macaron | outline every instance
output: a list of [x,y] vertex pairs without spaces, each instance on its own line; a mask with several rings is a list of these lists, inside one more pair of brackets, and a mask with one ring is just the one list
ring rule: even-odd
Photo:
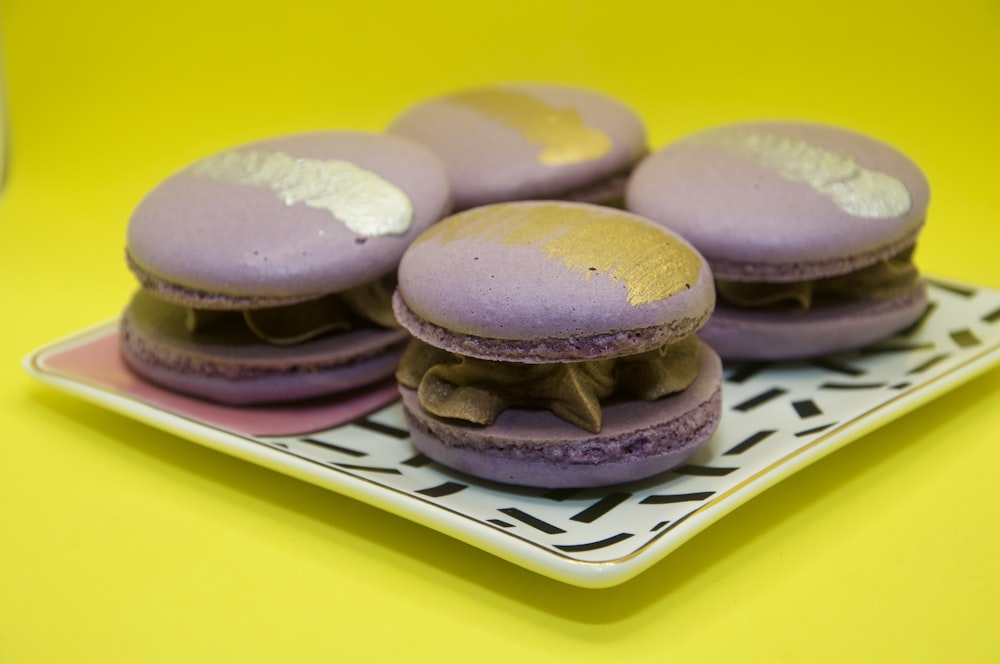
[[148,193],[133,212],[126,233],[126,261],[142,286],[122,315],[120,330],[122,356],[136,373],[161,386],[222,403],[240,405],[297,400],[345,391],[392,377],[408,336],[392,316],[391,300],[399,258],[417,235],[451,211],[450,189],[441,161],[423,146],[402,138],[362,132],[316,132],[263,140],[213,154],[173,174]]
[[635,170],[626,189],[626,209],[651,219],[687,238],[708,261],[716,280],[718,300],[715,312],[699,335],[726,359],[777,360],[810,357],[854,349],[879,341],[911,325],[921,317],[927,306],[926,286],[911,257],[924,224],[929,200],[929,185],[921,169],[900,151],[874,138],[843,128],[803,122],[748,122],[709,129],[674,142],[648,156]]
[[572,86],[532,83],[513,83],[473,88],[422,101],[403,111],[389,126],[387,132],[418,141],[437,153],[443,160],[451,182],[456,211],[497,202],[544,199],[577,201],[621,206],[626,178],[637,161],[648,152],[645,127],[640,117],[627,104],[600,92]]
[[393,304],[397,319],[413,336],[397,373],[404,411],[415,447],[435,461],[473,476],[502,483],[546,488],[600,486],[650,477],[684,462],[710,439],[720,417],[721,361],[695,334],[712,312],[715,291],[708,264],[685,240],[651,222],[621,210],[589,204],[557,201],[524,201],[481,206],[451,216],[424,232],[402,256]]

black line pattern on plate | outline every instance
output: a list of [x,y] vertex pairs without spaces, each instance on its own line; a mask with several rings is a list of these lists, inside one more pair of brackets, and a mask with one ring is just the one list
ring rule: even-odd
[[433,463],[431,459],[425,455],[419,453],[400,462],[403,465],[413,468],[420,468]]
[[619,533],[619,534],[600,540],[593,542],[572,545],[556,544],[555,548],[565,552],[581,552],[602,549],[635,536],[631,533]]
[[717,467],[700,465],[686,464],[671,470],[674,474],[702,477],[720,477],[728,475],[737,470],[739,468],[727,467]]
[[768,368],[772,364],[765,362],[744,362],[735,367],[734,370],[724,379],[730,383],[739,384],[744,383],[753,378]]
[[549,500],[560,502],[570,499],[579,493],[579,489],[567,488],[562,488],[558,489],[547,490],[543,497]]
[[409,438],[409,432],[405,429],[381,423],[367,418],[354,421],[355,426],[361,427],[370,431],[386,435],[394,438],[401,439]]
[[976,346],[981,345],[981,340],[968,328],[961,329],[950,332],[950,336],[957,345],[962,348],[970,348]]
[[828,382],[819,384],[818,389],[827,390],[867,390],[880,389],[886,386],[886,382],[858,383]]
[[570,517],[570,520],[583,523],[592,523],[597,519],[605,515],[613,509],[627,500],[633,495],[629,493],[616,491],[606,495],[598,501],[587,508]]
[[951,356],[951,353],[943,353],[934,356],[924,362],[916,367],[915,367],[908,372],[909,375],[923,373]]
[[867,371],[863,368],[848,364],[830,357],[818,358],[810,362],[813,366],[832,372],[855,377],[864,375]]
[[563,529],[514,507],[508,507],[497,510],[521,523],[536,529],[547,534],[559,534],[567,532]]
[[346,455],[360,458],[369,455],[366,451],[355,449],[310,437],[299,439],[304,442],[321,447],[329,451],[334,451]]
[[442,497],[451,495],[467,489],[469,485],[450,481],[436,486],[430,487],[418,490],[415,492],[429,497]]
[[926,282],[936,288],[964,298],[972,298],[978,291],[975,287],[954,284],[931,278],[925,278]]
[[394,467],[389,467],[367,466],[334,462],[329,462],[330,465],[347,470],[373,473],[398,475],[402,474],[402,471]]
[[822,411],[816,403],[811,399],[802,399],[804,400],[793,401],[792,406],[798,416],[803,419],[821,415]]
[[934,348],[934,342],[918,342],[914,343],[894,341],[888,341],[883,343],[866,347],[860,350],[859,353],[864,356],[869,356],[899,353],[908,353],[925,350],[929,350]]
[[[921,322],[926,330],[910,330],[863,349],[792,363],[750,362],[725,365],[724,394],[726,431],[713,456],[705,455],[649,481],[601,488],[543,490],[508,487],[450,472],[413,448],[403,427],[401,412],[381,411],[342,428],[280,442],[267,442],[272,447],[395,490],[551,552],[580,555],[580,560],[612,561],[635,552],[676,529],[729,493],[734,485],[771,464],[779,463],[789,452],[801,450],[860,415],[851,405],[861,400],[865,409],[874,409],[908,389],[921,386],[928,377],[995,341],[996,331],[981,324],[1000,323],[1000,307],[994,293],[988,297],[973,291],[931,288],[935,298]],[[323,451],[365,458],[369,465],[338,463],[316,458]],[[974,318],[951,316],[957,300],[975,307]],[[353,443],[358,437],[354,426],[364,428],[376,437],[377,445]],[[724,463],[740,459],[738,467]]]
[[[670,552],[675,545],[710,524],[717,508],[726,508],[735,493],[752,497],[775,471],[784,472],[790,459],[809,460],[802,453],[848,443],[854,423],[879,426],[889,404],[912,407],[918,395],[935,396],[929,385],[947,389],[980,370],[996,365],[1000,352],[1000,290],[938,287],[931,283],[932,305],[918,329],[905,331],[874,347],[811,361],[727,365],[723,393],[725,412],[719,436],[688,464],[709,468],[739,459],[739,468],[727,477],[667,472],[645,481],[615,487],[550,491],[514,488],[464,477],[433,462],[412,448],[398,401],[353,423],[308,435],[254,436],[126,394],[140,412],[148,408],[184,422],[185,436],[203,443],[210,442],[265,466],[310,480],[453,535],[460,532],[464,540],[540,571],[561,567],[559,577],[588,582],[581,570],[590,565],[613,577],[617,563],[635,562],[648,553],[657,559]],[[70,388],[86,387],[113,398],[121,392],[96,382],[94,375],[64,375],[46,364],[52,355],[95,338],[88,332],[30,357],[33,373],[66,380]],[[811,399],[824,410],[821,426],[807,428],[791,404]],[[354,457],[356,464],[331,462],[330,457]],[[109,325],[100,332],[102,340],[114,334]],[[355,480],[346,487],[341,481],[345,477]]]
[[773,387],[734,406],[733,410],[744,412],[748,412],[764,404],[785,394],[788,391],[782,388]]
[[754,446],[776,433],[778,429],[760,430],[746,438],[722,454],[728,456],[742,454],[750,449]]
[[900,337],[910,337],[914,336],[925,326],[926,322],[930,319],[937,309],[938,303],[930,300],[918,319],[902,330],[898,332],[895,336]]
[[701,492],[696,492],[680,494],[655,494],[647,496],[640,501],[640,504],[658,505],[689,502],[698,502],[706,500],[714,495],[715,491],[703,491]]
[[803,437],[819,433],[828,429],[836,425],[836,422],[831,422],[819,426],[810,428],[805,430],[795,432],[793,436],[799,437]]

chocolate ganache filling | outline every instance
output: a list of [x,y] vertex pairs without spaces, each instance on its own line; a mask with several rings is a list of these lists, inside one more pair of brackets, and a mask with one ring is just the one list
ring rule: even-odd
[[392,314],[391,299],[395,280],[385,278],[372,281],[350,289],[304,302],[264,308],[235,311],[187,308],[185,321],[188,331],[195,334],[200,330],[221,325],[245,325],[257,338],[274,345],[292,345],[304,342],[325,334],[347,331],[371,324],[390,329],[400,327]]
[[742,282],[716,279],[716,291],[720,303],[743,308],[754,308],[797,313],[803,313],[823,304],[849,301],[890,299],[911,292],[920,280],[918,271],[912,260],[914,247],[912,246],[892,257],[856,271],[833,277],[798,282],[776,283]]
[[698,371],[698,339],[694,334],[681,340],[637,355],[579,362],[538,364],[482,360],[459,355],[436,348],[416,339],[410,341],[397,372],[397,378],[403,386],[416,390],[419,402],[426,411],[438,417],[466,422],[475,425],[489,425],[507,408],[545,408],[561,418],[587,431],[598,434],[602,424],[601,403],[613,397],[631,398],[652,401],[687,388],[696,378]]

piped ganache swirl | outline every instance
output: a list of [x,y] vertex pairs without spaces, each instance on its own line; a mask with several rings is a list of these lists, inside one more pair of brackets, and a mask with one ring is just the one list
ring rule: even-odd
[[187,307],[185,325],[191,334],[223,326],[243,326],[260,340],[273,345],[284,346],[302,343],[323,335],[372,326],[393,329],[400,327],[392,313],[391,296],[395,285],[394,277],[384,277],[347,290],[302,302],[269,307],[238,310],[222,310]]
[[489,425],[507,408],[543,408],[582,429],[596,433],[602,428],[601,404],[616,397],[641,399],[651,401],[684,390],[694,381],[698,373],[697,338],[691,335],[681,340],[637,355],[579,362],[536,364],[475,359],[438,349],[416,339],[411,340],[397,370],[397,378],[402,385],[415,390],[423,409],[437,417],[482,426]]
[[750,308],[802,313],[825,304],[853,301],[890,299],[912,292],[922,279],[912,259],[914,245],[896,254],[896,255],[867,267],[842,275],[819,279],[782,283],[743,282],[719,279],[715,280],[716,292],[720,304],[742,308]]

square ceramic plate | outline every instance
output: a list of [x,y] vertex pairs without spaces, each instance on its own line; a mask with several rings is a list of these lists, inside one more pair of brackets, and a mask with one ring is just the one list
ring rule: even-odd
[[722,423],[708,446],[682,467],[648,480],[598,489],[549,491],[514,488],[473,479],[433,463],[412,448],[392,383],[349,398],[283,407],[243,409],[221,407],[163,391],[134,377],[118,359],[116,325],[111,321],[55,342],[30,354],[24,361],[30,374],[54,387],[195,442],[361,500],[434,529],[553,579],[584,587],[609,587],[636,576],[731,510],[808,464],[937,396],[1000,362],[1000,291],[935,278],[930,290],[932,304],[926,316],[910,330],[868,348],[806,362],[729,364],[725,368]]

